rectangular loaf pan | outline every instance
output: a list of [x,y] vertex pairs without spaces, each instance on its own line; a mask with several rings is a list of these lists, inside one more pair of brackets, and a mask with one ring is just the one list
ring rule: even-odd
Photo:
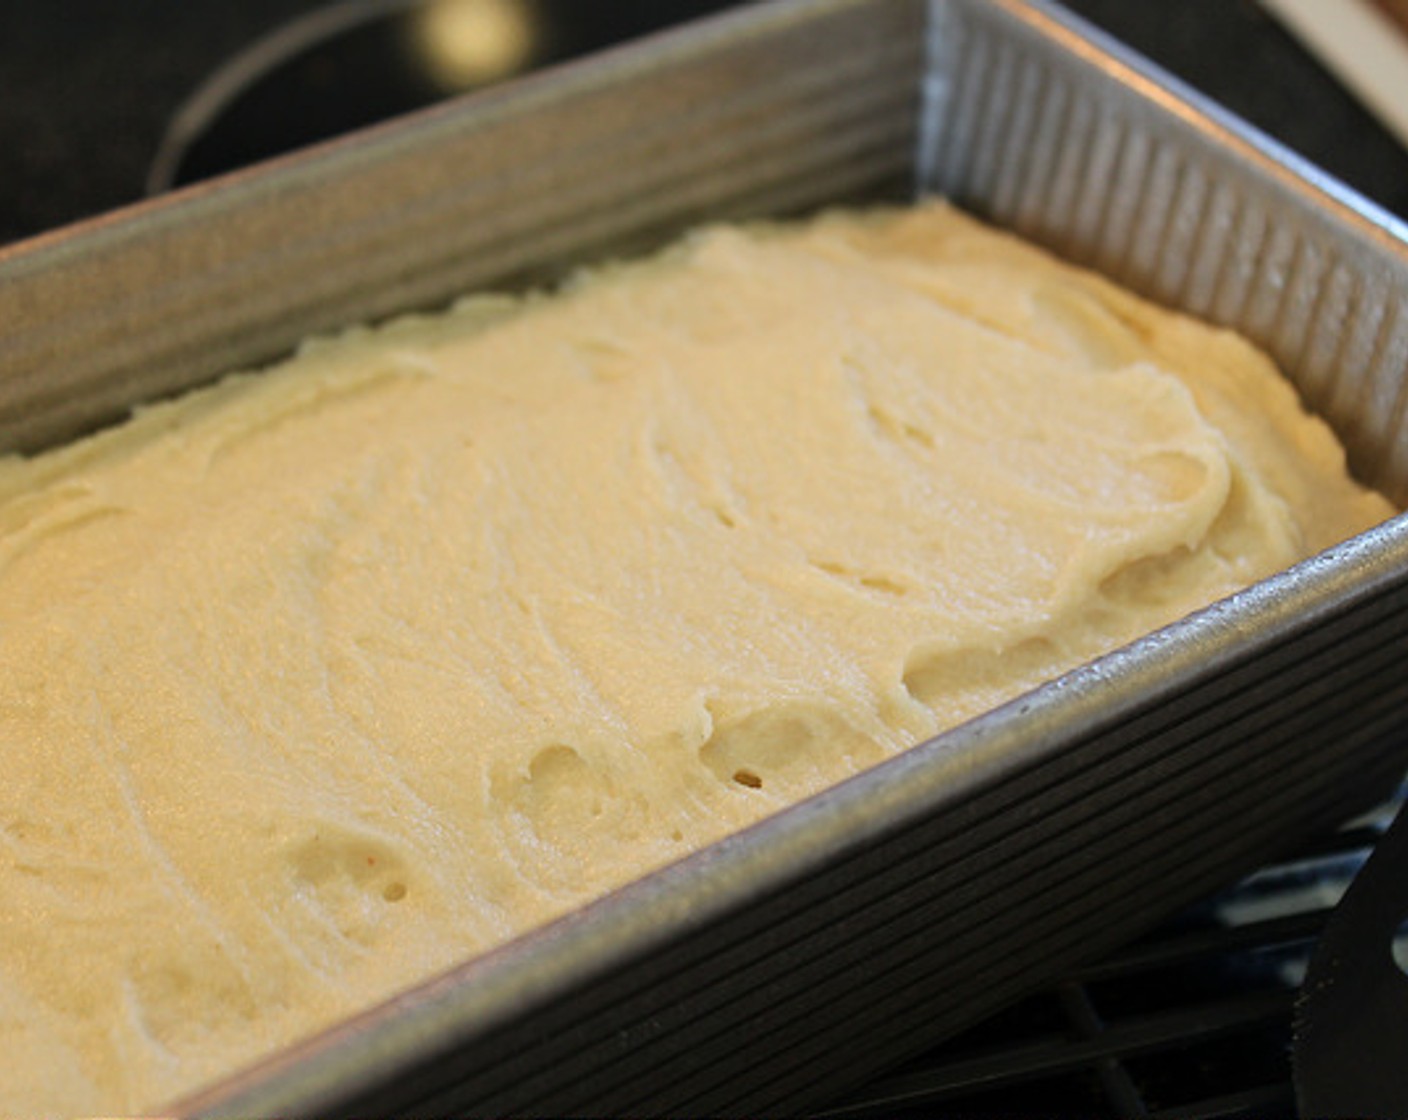
[[[1014,0],[775,0],[524,81],[304,155],[0,252],[0,447],[32,451],[72,437],[153,398],[280,355],[308,333],[444,302],[465,289],[543,280],[582,260],[639,250],[705,218],[794,213],[821,205],[936,192],[1163,302],[1238,328],[1268,349],[1349,446],[1355,471],[1402,504],[1408,497],[1408,253],[1402,227],[1058,10]],[[183,1114],[684,1114],[793,1112],[946,1035],[1390,789],[1408,762],[1408,521],[1400,517],[411,992],[171,1110]]]

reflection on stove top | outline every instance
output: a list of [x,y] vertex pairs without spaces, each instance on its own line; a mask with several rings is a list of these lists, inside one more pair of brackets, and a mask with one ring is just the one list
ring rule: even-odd
[[[131,0],[64,0],[60,3],[0,3],[0,244],[134,201],[150,186],[185,182],[323,138],[639,34],[728,6],[727,0]],[[1217,0],[1061,0],[1070,7],[1401,215],[1408,213],[1408,155],[1255,3]]]
[[626,0],[609,4],[584,4],[577,0],[344,0],[315,9],[277,28],[220,66],[176,113],[147,178],[149,194],[213,175],[500,82],[515,76],[733,6],[739,0]]

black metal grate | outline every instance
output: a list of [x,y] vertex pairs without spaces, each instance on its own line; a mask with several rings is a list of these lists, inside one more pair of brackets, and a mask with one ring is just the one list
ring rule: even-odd
[[826,1117],[931,1117],[937,1113],[988,1114],[1034,1113],[1116,1117],[1270,1117],[1295,1115],[1290,1062],[1293,1003],[1313,945],[1331,910],[1397,808],[1389,805],[1179,915],[1154,933],[1095,966],[1083,970],[877,1080],[819,1114]]

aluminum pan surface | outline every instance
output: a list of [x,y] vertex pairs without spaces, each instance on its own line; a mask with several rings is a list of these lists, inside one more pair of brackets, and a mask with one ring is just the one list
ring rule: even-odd
[[1348,447],[1356,474],[1408,505],[1408,377],[1408,226],[1100,34],[1055,11],[1004,0],[986,5],[933,0],[931,40],[930,117],[921,154],[920,182],[1080,263],[1088,264],[1155,300],[1234,328],[1267,350],[1296,384],[1311,408],[1328,418]]
[[[436,301],[461,288],[662,236],[702,214],[784,211],[893,189],[899,181],[946,189],[967,204],[1167,300],[1233,323],[1244,320],[1356,442],[1356,462],[1366,475],[1402,487],[1405,253],[1397,231],[1335,190],[1298,179],[1294,160],[1214,114],[1201,116],[1175,85],[1118,51],[1098,50],[1073,20],[1011,3],[783,0],[0,256],[0,315],[22,325],[0,342],[0,423],[12,445],[42,444],[136,399],[272,354],[312,329]],[[496,1111],[729,1110],[802,1098],[802,1072],[773,1051],[855,1054],[859,1047],[806,1034],[809,1010],[789,976],[812,977],[804,961],[838,974],[820,988],[840,1011],[865,997],[887,1018],[924,985],[966,996],[974,1015],[984,998],[944,972],[919,929],[855,990],[829,962],[883,957],[887,898],[941,927],[946,889],[988,923],[953,929],[974,952],[949,972],[986,969],[994,999],[1254,860],[1278,837],[1328,818],[1358,795],[1385,736],[1402,738],[1403,686],[1382,665],[1395,662],[1408,542],[1402,519],[1070,676],[492,954],[189,1106],[198,1112],[315,1112],[367,1103],[477,1103]],[[573,1061],[604,1070],[579,1097],[554,1096],[525,1082],[547,1066],[513,1055],[494,1033],[560,1023],[576,1049],[557,1053],[564,1068]],[[722,1042],[718,1023],[764,1023],[770,1009],[744,1004],[751,969],[793,962],[765,995],[797,1008],[773,1048],[746,1056]],[[1360,707],[1326,727],[1286,696],[1324,677],[1340,650],[1350,672],[1332,682]],[[439,1055],[502,1065],[498,1078],[457,1097]],[[1269,704],[1264,722],[1309,738],[1302,749],[1267,750],[1264,728],[1237,726],[1236,712]],[[1263,804],[1238,800],[1234,773],[1271,767],[1286,775]],[[731,960],[741,1011],[702,989]],[[1246,840],[1206,819],[1208,806],[1242,805]],[[1180,724],[1222,737],[1223,759],[1168,730]],[[1051,913],[1051,937],[1041,948],[1013,928]],[[990,836],[995,866],[973,875],[975,851]],[[731,1097],[717,1071],[754,1070]],[[674,1005],[715,1004],[673,1028]],[[669,1087],[654,1086],[632,1052],[665,1071]],[[1072,869],[1050,884],[1038,874],[1058,856]],[[456,237],[425,245],[426,231],[463,223]],[[94,341],[109,341],[105,366],[89,360]],[[591,1039],[591,1024],[618,1024],[608,1039]],[[759,962],[739,961],[745,932]],[[632,973],[661,994],[630,990]]]

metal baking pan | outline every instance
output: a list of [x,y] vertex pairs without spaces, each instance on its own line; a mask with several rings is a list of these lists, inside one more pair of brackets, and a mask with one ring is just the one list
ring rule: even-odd
[[[1408,497],[1408,248],[1404,228],[1076,21],[1045,5],[1004,0],[774,0],[0,253],[0,447],[33,451],[90,429],[144,401],[280,355],[308,333],[444,302],[465,289],[540,281],[581,260],[640,249],[705,218],[799,212],[824,204],[938,192],[1157,299],[1238,328],[1268,349],[1349,446],[1354,470],[1402,504]],[[963,1025],[1392,788],[1408,761],[1408,519],[1400,517],[441,977],[170,1110],[180,1114],[698,1114],[797,1111]]]

